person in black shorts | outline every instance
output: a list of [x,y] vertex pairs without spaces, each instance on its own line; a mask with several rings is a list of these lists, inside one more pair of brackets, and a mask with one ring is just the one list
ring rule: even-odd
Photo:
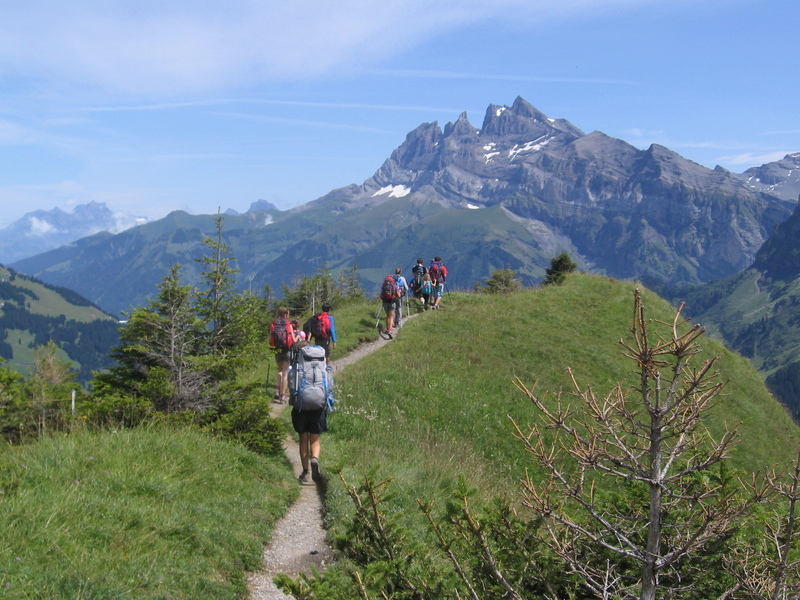
[[[299,434],[299,451],[302,469],[299,479],[300,483],[308,483],[309,471],[314,482],[318,482],[322,479],[319,460],[321,449],[321,434],[327,431],[327,410],[323,408],[318,410],[308,410],[298,411],[294,406],[291,413],[293,429]],[[308,344],[305,340],[297,344],[297,350]]]

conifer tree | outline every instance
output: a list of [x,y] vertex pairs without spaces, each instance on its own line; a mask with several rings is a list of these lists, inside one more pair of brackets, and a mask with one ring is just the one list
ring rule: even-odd
[[222,236],[224,220],[224,216],[218,213],[215,217],[216,231],[216,238],[206,237],[203,241],[210,253],[196,260],[204,266],[202,274],[206,289],[199,293],[197,300],[197,313],[209,322],[210,332],[210,348],[213,353],[218,353],[221,349],[234,343],[230,338],[232,322],[231,309],[236,294],[235,283],[235,274],[240,272],[231,265],[236,259],[230,255],[230,249],[224,241]]
[[567,252],[563,252],[551,260],[551,266],[546,269],[546,275],[541,285],[558,285],[562,284],[567,274],[573,272],[577,269],[577,265],[572,260]]

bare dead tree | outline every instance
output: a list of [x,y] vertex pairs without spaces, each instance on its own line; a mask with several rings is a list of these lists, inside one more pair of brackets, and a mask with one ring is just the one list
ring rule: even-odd
[[[736,430],[728,428],[715,440],[705,423],[708,414],[720,401],[724,385],[713,370],[715,357],[694,368],[691,360],[701,351],[697,343],[704,330],[683,320],[679,308],[672,323],[647,320],[640,292],[635,291],[631,342],[620,341],[628,358],[635,361],[637,382],[629,389],[618,383],[609,394],[599,398],[591,387],[582,387],[570,369],[578,406],[559,396],[554,407],[517,379],[516,384],[538,410],[542,423],[531,426],[526,433],[515,422],[516,434],[546,474],[543,484],[529,475],[524,483],[525,503],[546,518],[549,544],[596,597],[654,600],[660,592],[660,578],[669,572],[673,594],[679,586],[692,584],[679,579],[678,567],[686,567],[687,559],[733,531],[744,514],[767,493],[767,485],[729,485],[711,474],[729,455],[737,440]],[[609,490],[624,488],[624,499],[609,500]]]
[[800,453],[798,455],[791,470],[785,477],[777,475],[774,470],[767,476],[767,482],[776,500],[772,507],[773,511],[754,523],[754,529],[761,529],[763,534],[754,539],[752,544],[737,546],[727,558],[726,563],[729,569],[737,574],[738,586],[729,596],[738,600],[786,600],[800,597],[800,566],[798,526],[798,510],[800,502]]

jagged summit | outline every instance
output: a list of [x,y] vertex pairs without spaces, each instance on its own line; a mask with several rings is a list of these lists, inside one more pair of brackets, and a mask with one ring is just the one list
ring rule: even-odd
[[483,136],[527,135],[538,136],[545,135],[554,131],[576,138],[585,134],[566,120],[550,118],[521,97],[517,97],[512,106],[490,105],[487,109],[481,130]]
[[515,173],[528,164],[535,164],[551,152],[559,152],[566,146],[584,136],[583,132],[563,119],[551,119],[519,96],[511,107],[492,105],[487,109],[481,129],[477,128],[470,122],[466,112],[460,114],[455,122],[447,123],[442,130],[436,122],[423,124],[412,131],[372,178],[364,183],[363,190],[376,202],[401,188],[413,194],[417,202],[434,200],[448,206],[484,206],[493,201],[483,178],[493,181],[517,178]]

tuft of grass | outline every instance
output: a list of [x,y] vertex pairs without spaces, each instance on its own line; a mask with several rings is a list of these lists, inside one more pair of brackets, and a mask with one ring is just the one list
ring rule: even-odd
[[65,437],[50,438],[33,445],[5,448],[0,458],[0,591],[3,598],[35,598],[62,599],[114,598],[227,599],[246,596],[245,572],[260,567],[264,541],[268,538],[274,523],[296,495],[296,487],[283,459],[267,459],[232,444],[214,440],[194,430],[138,429],[104,433],[77,432]]

